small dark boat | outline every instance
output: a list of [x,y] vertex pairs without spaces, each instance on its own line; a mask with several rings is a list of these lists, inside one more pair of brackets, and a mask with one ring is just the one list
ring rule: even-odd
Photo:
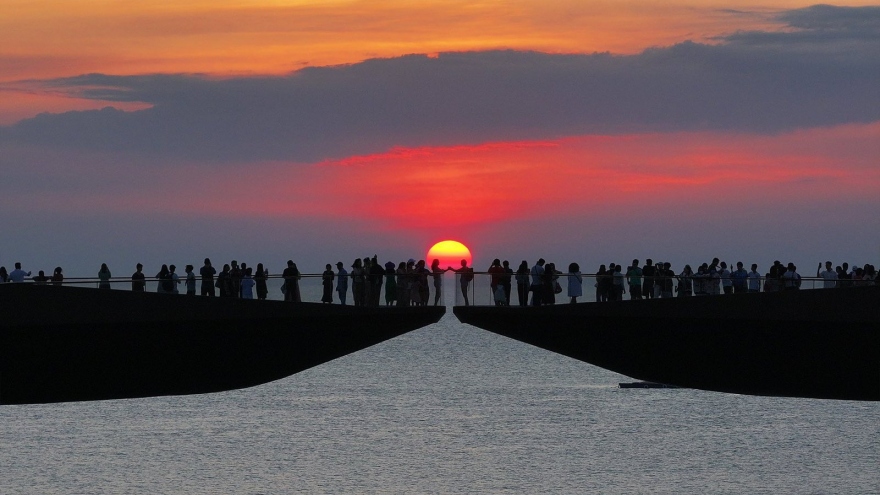
[[861,287],[599,303],[563,304],[530,308],[508,307],[454,307],[454,313],[462,322],[617,372],[639,380],[705,390],[754,395],[880,401],[880,286]]
[[0,404],[44,403],[206,393],[248,387],[276,380],[439,321],[446,309],[442,307],[366,307],[202,297],[30,284],[1,284],[0,297]]
[[624,389],[644,389],[667,388],[681,388],[676,386],[651,382],[638,381],[640,382],[623,382],[619,383],[618,387]]

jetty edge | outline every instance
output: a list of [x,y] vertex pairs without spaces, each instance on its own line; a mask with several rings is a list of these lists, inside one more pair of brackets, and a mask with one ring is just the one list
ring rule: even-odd
[[452,311],[464,323],[604,368],[643,381],[711,391],[764,396],[880,401],[880,286],[860,287],[807,290],[597,303],[563,304],[535,307],[455,306]]
[[279,379],[436,322],[443,316],[446,307],[365,307],[177,295],[62,286],[7,283],[0,286],[0,405],[66,402],[209,393],[250,387]]

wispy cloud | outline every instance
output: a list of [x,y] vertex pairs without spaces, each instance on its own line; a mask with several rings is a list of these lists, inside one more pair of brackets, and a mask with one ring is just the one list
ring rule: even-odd
[[[752,42],[757,34],[741,33],[730,36],[722,46],[686,42],[629,56],[595,55],[563,55],[510,51],[443,53],[437,58],[417,55],[331,67],[307,68],[282,77],[237,77],[221,79],[194,75],[115,76],[95,74],[30,83],[85,98],[152,105],[134,113],[110,109],[40,115],[0,129],[0,145],[32,144],[59,149],[84,149],[134,153],[158,160],[181,159],[233,163],[245,160],[282,160],[306,163],[386,151],[396,146],[417,147],[504,141],[554,139],[570,135],[715,130],[773,133],[794,129],[880,120],[880,30],[869,30],[880,8],[819,7],[781,14],[797,30],[773,34],[759,45]],[[805,36],[849,40],[843,45],[803,44]],[[854,26],[848,20],[855,16],[869,20]]]

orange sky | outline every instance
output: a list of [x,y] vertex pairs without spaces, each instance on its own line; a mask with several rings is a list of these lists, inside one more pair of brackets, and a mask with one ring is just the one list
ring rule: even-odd
[[127,74],[159,73],[266,74],[286,73],[303,67],[351,63],[370,58],[445,51],[500,49],[522,49],[558,53],[635,53],[651,46],[665,46],[688,39],[710,43],[716,35],[749,29],[779,28],[767,16],[782,9],[808,6],[811,2],[778,0],[770,4],[757,0],[670,2],[656,0],[628,1],[527,0],[474,2],[465,0],[412,2],[400,0],[337,1],[263,0],[170,1],[66,0],[4,0],[0,7],[0,124],[7,124],[43,111],[101,108],[106,102],[70,100],[46,94],[21,92],[23,85],[10,82],[78,75],[86,73]]

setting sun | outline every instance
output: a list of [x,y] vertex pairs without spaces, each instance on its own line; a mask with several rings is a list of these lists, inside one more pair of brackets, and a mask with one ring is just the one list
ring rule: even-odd
[[470,250],[463,244],[457,241],[451,240],[444,240],[433,245],[428,251],[426,260],[430,266],[434,259],[439,259],[441,268],[451,267],[458,268],[462,259],[466,260],[469,266],[472,262],[472,256]]

